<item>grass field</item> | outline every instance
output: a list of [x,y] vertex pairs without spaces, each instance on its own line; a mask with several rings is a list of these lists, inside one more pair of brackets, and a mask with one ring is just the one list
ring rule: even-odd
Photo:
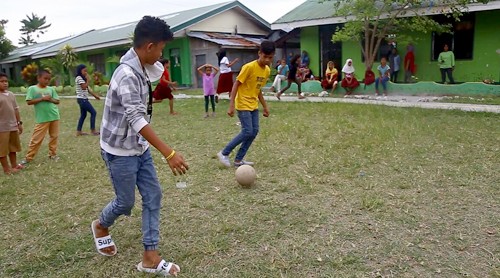
[[[152,124],[161,137],[183,155],[190,165],[187,189],[176,189],[173,177],[157,151],[153,152],[164,193],[162,213],[160,252],[168,260],[173,260],[181,266],[181,277],[199,278],[204,277],[500,277],[500,115],[492,114],[333,103],[270,103],[271,117],[261,119],[261,131],[246,158],[256,162],[257,184],[249,189],[239,188],[234,179],[234,169],[220,168],[215,155],[239,130],[237,119],[225,116],[228,102],[219,103],[216,118],[203,119],[203,99],[185,99],[176,101],[177,116],[168,116],[166,102],[156,106]],[[113,196],[112,187],[100,155],[98,137],[74,137],[79,111],[76,100],[63,99],[60,105],[62,119],[58,154],[61,158],[58,162],[48,161],[46,141],[29,168],[14,176],[0,176],[0,277],[149,277],[137,272],[134,267],[141,259],[141,204],[139,194],[131,217],[121,217],[110,231],[120,251],[115,257],[105,258],[96,253],[89,224]],[[23,158],[33,127],[33,110],[18,98],[26,132],[22,135],[23,151],[18,158]],[[98,112],[98,125],[102,114],[102,102],[92,101]]]

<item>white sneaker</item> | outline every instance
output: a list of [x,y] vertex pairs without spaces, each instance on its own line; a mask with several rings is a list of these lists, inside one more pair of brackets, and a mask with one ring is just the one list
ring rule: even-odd
[[243,161],[238,162],[234,162],[234,166],[237,167],[244,165],[254,166],[252,165],[256,164],[254,162],[242,160]]
[[231,163],[228,156],[223,155],[221,151],[217,153],[217,156],[220,162],[221,163],[225,166],[227,167],[231,167]]

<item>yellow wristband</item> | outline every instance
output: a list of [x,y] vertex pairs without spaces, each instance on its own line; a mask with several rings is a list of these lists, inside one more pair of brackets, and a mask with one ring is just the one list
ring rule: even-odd
[[169,159],[170,161],[171,157],[172,159],[175,154],[176,153],[175,150],[172,150],[172,151],[166,158],[168,161]]

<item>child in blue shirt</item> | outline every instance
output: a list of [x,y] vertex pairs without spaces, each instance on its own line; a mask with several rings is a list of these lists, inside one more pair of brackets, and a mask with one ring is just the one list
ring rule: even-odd
[[379,72],[379,77],[375,79],[376,96],[380,95],[379,92],[379,83],[382,83],[382,85],[384,92],[384,96],[387,96],[387,82],[389,81],[390,77],[390,68],[385,57],[382,57],[380,62],[381,64],[376,68]]

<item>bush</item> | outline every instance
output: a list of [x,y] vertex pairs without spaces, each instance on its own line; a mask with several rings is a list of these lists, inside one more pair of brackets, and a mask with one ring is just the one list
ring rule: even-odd
[[69,86],[65,86],[63,89],[63,93],[71,93],[73,91],[73,87],[68,85]]
[[26,65],[21,72],[22,79],[28,83],[28,85],[34,85],[37,83],[38,65],[33,62],[33,63]]

